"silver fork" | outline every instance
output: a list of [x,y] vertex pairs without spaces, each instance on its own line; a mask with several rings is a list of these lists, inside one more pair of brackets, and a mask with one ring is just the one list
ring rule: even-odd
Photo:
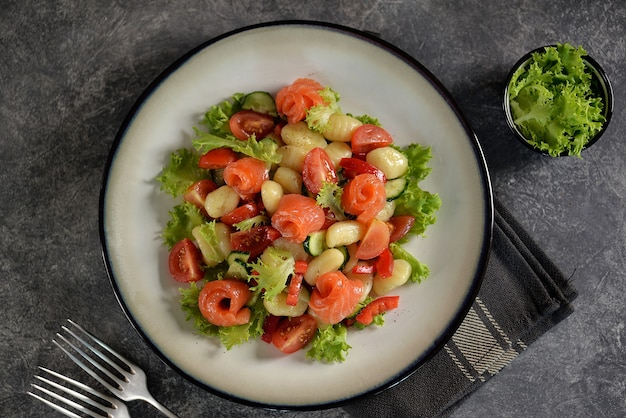
[[[101,393],[80,382],[74,380],[58,373],[43,367],[39,367],[39,369],[79,389],[92,395],[91,397],[39,375],[35,375],[35,378],[43,382],[48,386],[55,389],[96,408],[97,409],[91,409],[67,397],[35,383],[31,384],[34,388],[76,410],[95,418],[101,417],[124,418],[130,418],[126,405],[122,402],[110,396]],[[80,416],[62,406],[32,392],[29,391],[28,394],[56,410],[69,417],[81,418]]]
[[[65,326],[60,327],[69,336],[73,337],[74,343],[59,332],[56,336],[75,352],[78,356],[74,354],[57,341],[52,341],[63,351],[80,367],[117,397],[123,401],[141,400],[149,403],[164,415],[170,418],[177,418],[177,416],[164,406],[154,399],[148,390],[145,372],[137,366],[116,352],[106,344],[74,322],[67,319],[73,330]],[[100,360],[100,362],[89,355],[74,342],[78,342]],[[106,351],[108,355],[90,343],[85,337]],[[93,367],[88,366],[79,356],[87,362]],[[111,356],[116,360],[111,360]]]

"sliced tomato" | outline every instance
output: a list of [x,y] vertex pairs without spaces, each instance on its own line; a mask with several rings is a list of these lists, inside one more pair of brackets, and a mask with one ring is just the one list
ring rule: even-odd
[[351,157],[353,158],[341,158],[339,165],[343,168],[345,176],[348,178],[353,178],[360,174],[372,174],[376,176],[380,181],[384,183],[387,181],[384,173],[379,169],[373,165],[361,159]]
[[369,260],[379,256],[389,245],[389,238],[390,234],[389,229],[386,223],[378,219],[374,218],[369,224],[367,229],[363,237],[357,247],[356,253],[355,254],[358,259],[365,260]]
[[387,278],[391,276],[393,272],[394,260],[393,256],[389,248],[385,248],[378,257],[375,262],[375,269],[380,278]]
[[267,225],[261,225],[245,231],[239,231],[232,233],[230,237],[231,241],[231,246],[233,251],[239,251],[248,252],[253,258],[259,255],[270,245],[281,236],[280,232],[274,227]]
[[260,209],[254,201],[251,201],[239,206],[235,209],[221,217],[220,221],[227,225],[232,226],[247,219],[254,217],[260,213]]
[[388,221],[389,226],[390,224],[390,242],[394,242],[399,240],[403,238],[410,231],[413,226],[415,222],[415,218],[410,215],[399,215],[391,217]]
[[272,343],[272,335],[278,325],[280,321],[281,317],[270,314],[265,319],[263,326],[263,334],[261,338],[264,342],[268,343]]
[[384,128],[371,124],[365,124],[358,127],[353,134],[351,144],[352,152],[356,154],[365,154],[374,149],[391,145],[393,142],[393,138]]
[[236,152],[229,148],[217,148],[209,151],[202,155],[199,159],[198,166],[204,169],[218,169],[225,168],[228,164],[237,160],[238,156]]
[[338,179],[337,174],[332,161],[326,151],[322,148],[317,147],[309,151],[305,157],[303,165],[302,175],[302,179],[307,189],[313,194],[318,194],[322,187],[324,182],[331,183],[337,183]]
[[269,115],[249,110],[243,110],[232,115],[229,121],[229,126],[234,136],[241,140],[245,140],[254,134],[257,140],[259,140],[263,138],[273,131],[275,126],[274,119]]
[[375,299],[366,306],[359,312],[356,317],[356,321],[364,325],[368,325],[372,323],[375,316],[393,309],[397,308],[399,304],[399,296],[386,296]]
[[217,189],[217,185],[211,180],[207,179],[204,179],[191,184],[183,195],[183,200],[192,204],[199,208],[203,215],[208,217],[204,205],[205,200],[207,195],[211,192]]
[[306,346],[314,338],[317,328],[317,321],[310,315],[304,314],[297,317],[287,317],[281,320],[272,334],[272,343],[281,351],[286,354],[290,354],[299,350]]
[[185,238],[175,244],[169,254],[168,262],[169,272],[174,279],[179,282],[195,282],[201,280],[204,276],[201,266],[201,255],[200,251],[189,238]]

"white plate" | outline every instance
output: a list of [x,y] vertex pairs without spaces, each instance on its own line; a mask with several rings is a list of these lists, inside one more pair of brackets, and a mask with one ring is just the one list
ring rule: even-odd
[[[165,362],[195,383],[215,393],[246,404],[285,409],[311,409],[335,406],[348,400],[373,394],[407,377],[443,346],[463,319],[477,293],[488,257],[492,224],[491,190],[485,162],[476,138],[446,90],[424,67],[396,47],[367,34],[336,25],[294,21],[255,25],[215,38],[184,56],[164,72],[140,98],[116,137],[107,167],[101,197],[101,233],[107,270],[120,304],[137,331]],[[166,250],[159,237],[175,202],[159,191],[155,180],[174,149],[190,146],[194,126],[208,107],[238,92],[261,90],[272,92],[302,76],[310,77],[340,92],[342,111],[375,116],[402,146],[415,141],[432,147],[431,173],[422,186],[440,195],[443,203],[437,223],[429,228],[426,237],[410,242],[410,250],[431,268],[431,277],[421,284],[404,286],[399,292],[402,306],[386,315],[386,325],[348,334],[348,342],[352,347],[344,364],[326,364],[305,360],[304,351],[286,357],[264,342],[256,341],[226,351],[216,340],[196,335],[179,308],[177,284],[168,276]]]

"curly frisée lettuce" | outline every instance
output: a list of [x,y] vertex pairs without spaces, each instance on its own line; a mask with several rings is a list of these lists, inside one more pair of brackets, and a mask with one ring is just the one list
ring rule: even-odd
[[588,53],[581,47],[576,48],[568,43],[547,47],[541,52],[534,52],[528,63],[522,66],[514,72],[508,85],[508,97],[514,123],[530,145],[553,156],[567,154],[579,157],[583,148],[602,128],[605,121],[603,100],[594,87],[592,74],[585,63],[584,58]]
[[427,165],[432,157],[431,147],[426,146],[422,146],[418,144],[411,144],[408,146],[399,150],[408,158],[408,170],[405,175],[407,179],[407,186],[403,193],[396,201],[396,208],[395,213],[398,215],[410,215],[414,217],[415,221],[410,232],[416,235],[420,235],[424,233],[428,226],[436,222],[436,213],[440,207],[442,202],[438,194],[434,194],[422,189],[418,183],[426,178],[432,169]]

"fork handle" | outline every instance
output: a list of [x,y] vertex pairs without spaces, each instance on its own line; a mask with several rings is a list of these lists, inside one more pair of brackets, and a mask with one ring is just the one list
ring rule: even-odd
[[152,405],[155,409],[159,410],[162,414],[169,418],[180,418],[162,404],[161,404],[155,399],[151,397],[146,397],[142,399],[144,400]]

